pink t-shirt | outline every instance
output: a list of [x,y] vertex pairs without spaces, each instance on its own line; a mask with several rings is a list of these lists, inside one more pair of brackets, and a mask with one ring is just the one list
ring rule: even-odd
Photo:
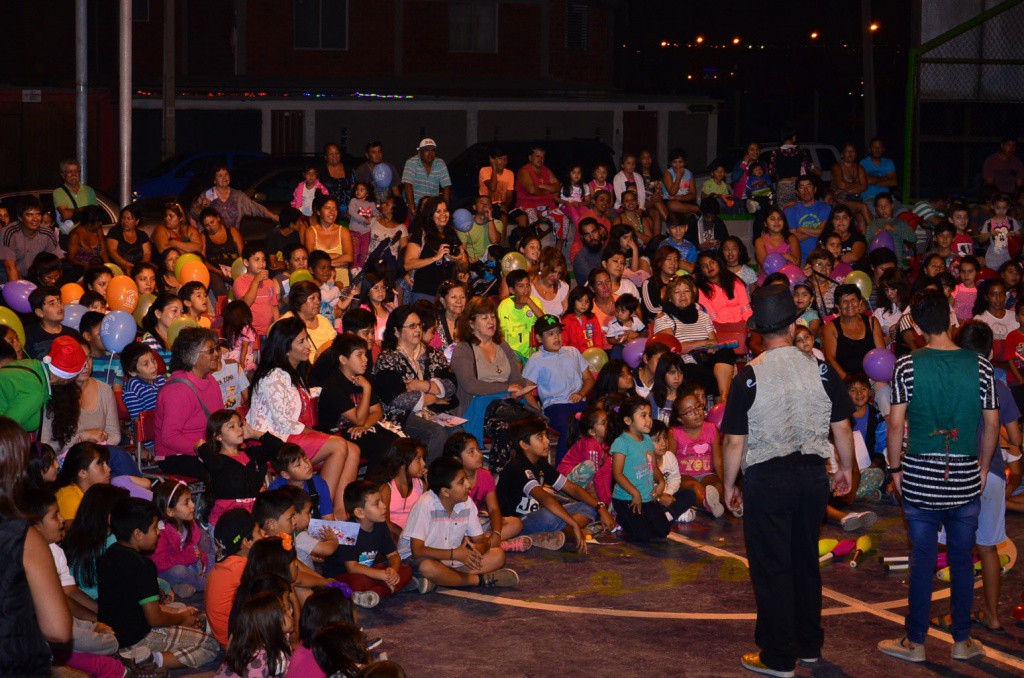
[[695,439],[690,437],[681,426],[671,428],[677,444],[676,455],[679,465],[681,474],[697,478],[715,472],[713,456],[713,448],[718,432],[714,424],[704,421],[699,436]]
[[256,332],[252,326],[246,326],[242,331],[232,347],[228,351],[225,355],[225,359],[232,360],[238,363],[241,357],[242,345],[246,342],[250,343],[246,358],[245,364],[241,366],[246,375],[251,375],[257,366],[256,353]]
[[593,482],[595,492],[599,500],[607,504],[611,504],[612,494],[612,456],[604,445],[592,437],[584,436],[572,445],[558,465],[557,470],[563,475],[568,476],[576,466],[585,461],[591,461],[594,465],[596,470]]
[[300,643],[294,650],[286,673],[284,678],[326,678],[326,674],[322,671],[317,663],[311,650]]
[[487,510],[486,497],[490,492],[496,491],[496,484],[491,473],[485,469],[481,468],[476,471],[476,482],[470,493],[470,497],[474,502],[479,510]]
[[[258,289],[255,301],[250,306],[253,317],[253,326],[259,336],[266,336],[273,321],[273,310],[279,306],[277,290],[277,283],[270,279],[262,281]],[[236,299],[241,299],[249,289],[254,278],[253,274],[245,273],[233,282],[233,290]]]
[[411,490],[408,497],[402,497],[394,480],[390,481],[391,496],[389,510],[391,522],[400,527],[405,527],[410,511],[424,491],[424,485],[422,480],[418,478],[413,478],[411,484]]
[[977,287],[969,288],[961,283],[953,290],[953,309],[958,320],[962,322],[972,319],[974,315],[973,310],[974,304],[977,298],[978,291]]

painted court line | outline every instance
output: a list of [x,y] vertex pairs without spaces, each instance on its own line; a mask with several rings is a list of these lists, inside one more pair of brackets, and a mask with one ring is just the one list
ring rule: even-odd
[[[524,609],[625,618],[680,620],[756,620],[756,613],[673,612],[601,608],[544,603],[482,594],[455,589],[440,589],[437,594]],[[822,609],[822,616],[833,616],[862,613],[870,614],[903,627],[904,617],[888,610],[907,605],[906,599],[870,604],[829,588],[822,587],[822,595],[844,605],[845,607]],[[748,559],[716,546],[704,544],[675,533],[669,533],[668,538],[713,556],[737,560],[749,567]],[[986,645],[986,657],[1024,673],[1024,659],[1000,651]],[[950,644],[954,642],[950,634],[931,628],[928,633],[932,637]],[[949,597],[949,588],[934,592],[933,600]],[[1017,558],[1015,547],[1011,556],[1011,568]]]

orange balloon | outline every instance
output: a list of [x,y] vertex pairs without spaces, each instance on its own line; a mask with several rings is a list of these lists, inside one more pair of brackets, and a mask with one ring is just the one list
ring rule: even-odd
[[137,285],[132,278],[124,275],[116,275],[108,282],[106,298],[108,307],[111,311],[115,311],[119,310],[131,313],[135,310],[139,300],[139,293]]
[[67,306],[71,304],[76,303],[80,300],[85,293],[84,287],[76,283],[67,283],[60,288],[62,305]]
[[209,287],[210,281],[210,272],[202,261],[190,261],[182,267],[181,272],[178,278],[180,283],[183,284],[193,281],[200,281],[204,286]]

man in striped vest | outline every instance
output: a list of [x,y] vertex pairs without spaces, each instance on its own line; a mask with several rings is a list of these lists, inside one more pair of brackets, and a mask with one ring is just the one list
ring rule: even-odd
[[[912,662],[925,662],[925,638],[927,633],[939,529],[944,527],[951,578],[952,658],[964,660],[985,654],[981,643],[970,638],[973,579],[972,552],[974,548],[982,493],[999,433],[998,399],[992,365],[986,358],[956,345],[949,334],[949,307],[946,298],[938,291],[926,290],[915,296],[910,307],[914,328],[926,338],[927,346],[897,360],[892,385],[892,403],[887,422],[887,459],[895,490],[901,494],[911,548],[908,610],[903,637],[878,643],[882,653]],[[910,431],[905,454],[903,450],[905,421]],[[980,447],[975,434],[984,422]]]

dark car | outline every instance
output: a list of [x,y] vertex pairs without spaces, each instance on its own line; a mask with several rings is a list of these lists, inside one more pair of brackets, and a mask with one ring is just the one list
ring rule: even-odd
[[527,163],[529,154],[534,147],[543,148],[546,152],[545,164],[555,175],[558,180],[563,182],[573,164],[582,164],[584,181],[589,181],[594,167],[599,164],[606,164],[609,169],[609,179],[618,171],[612,149],[600,140],[584,139],[566,140],[530,140],[481,142],[471,146],[447,163],[453,186],[452,194],[455,207],[465,207],[472,203],[478,193],[478,175],[480,168],[488,166],[490,149],[497,146],[508,155],[508,169],[515,173]]
[[[279,214],[281,209],[291,203],[295,188],[302,179],[303,169],[309,164],[321,165],[324,159],[318,154],[300,154],[266,156],[240,165],[231,171],[231,186],[240,190],[275,214]],[[239,227],[244,240],[261,241],[274,226],[274,221],[266,218],[246,216],[241,220]],[[192,179],[178,198],[180,202],[187,210],[197,196],[211,187],[210,177],[197,177]],[[342,158],[349,176],[366,159],[344,154]]]
[[255,158],[266,157],[266,154],[259,151],[207,151],[196,153],[178,153],[139,175],[134,182],[134,192],[142,199],[172,197],[181,193],[194,176],[209,177],[215,167],[225,164],[230,170]]

